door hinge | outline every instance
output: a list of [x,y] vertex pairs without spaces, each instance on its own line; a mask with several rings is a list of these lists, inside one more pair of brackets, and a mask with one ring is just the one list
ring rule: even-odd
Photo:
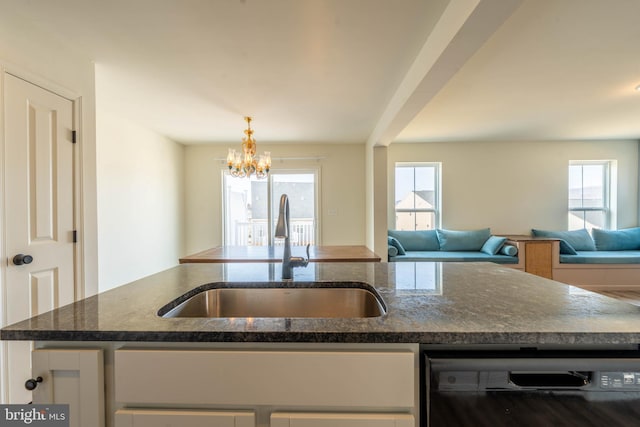
[[77,243],[77,230],[73,230],[72,235],[72,239],[73,243]]
[[73,143],[75,144],[77,141],[77,132],[76,130],[72,130],[71,132],[71,136],[72,142]]

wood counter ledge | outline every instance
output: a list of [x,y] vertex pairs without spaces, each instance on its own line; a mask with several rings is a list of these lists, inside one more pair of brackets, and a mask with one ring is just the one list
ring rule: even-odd
[[[180,264],[193,263],[242,263],[265,262],[282,262],[283,246],[217,246],[179,259]],[[381,258],[364,246],[310,246],[310,262],[380,262]],[[306,246],[292,246],[292,256],[306,256]]]

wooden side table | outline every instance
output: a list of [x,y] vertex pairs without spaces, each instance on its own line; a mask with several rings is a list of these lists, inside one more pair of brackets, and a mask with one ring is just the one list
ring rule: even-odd
[[524,247],[525,259],[525,272],[549,279],[553,279],[553,243],[556,239],[545,238],[525,236],[505,236],[510,240],[519,242],[520,246]]

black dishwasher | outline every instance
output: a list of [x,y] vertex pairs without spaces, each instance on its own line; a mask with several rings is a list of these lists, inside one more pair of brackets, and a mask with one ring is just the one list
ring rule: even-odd
[[640,351],[600,351],[596,352],[574,351],[506,351],[498,352],[476,351],[469,352],[427,351],[424,358],[422,410],[422,427],[501,426],[534,427],[543,426],[598,426],[615,427],[640,426]]

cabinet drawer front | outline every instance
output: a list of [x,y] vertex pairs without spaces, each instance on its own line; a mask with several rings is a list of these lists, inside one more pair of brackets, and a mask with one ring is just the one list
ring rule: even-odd
[[271,422],[270,427],[414,427],[415,421],[413,415],[403,414],[346,414],[324,413],[273,413],[271,416]]
[[255,427],[255,416],[253,412],[247,411],[237,412],[217,411],[195,410],[168,410],[122,409],[115,412],[115,427],[156,427],[160,426],[167,427]]
[[414,407],[417,376],[415,369],[415,358],[413,352],[345,352],[319,351],[301,352],[283,351],[263,351],[117,350],[115,357],[115,401],[131,404],[156,403],[160,404],[275,405],[353,407],[377,407],[410,408]]

